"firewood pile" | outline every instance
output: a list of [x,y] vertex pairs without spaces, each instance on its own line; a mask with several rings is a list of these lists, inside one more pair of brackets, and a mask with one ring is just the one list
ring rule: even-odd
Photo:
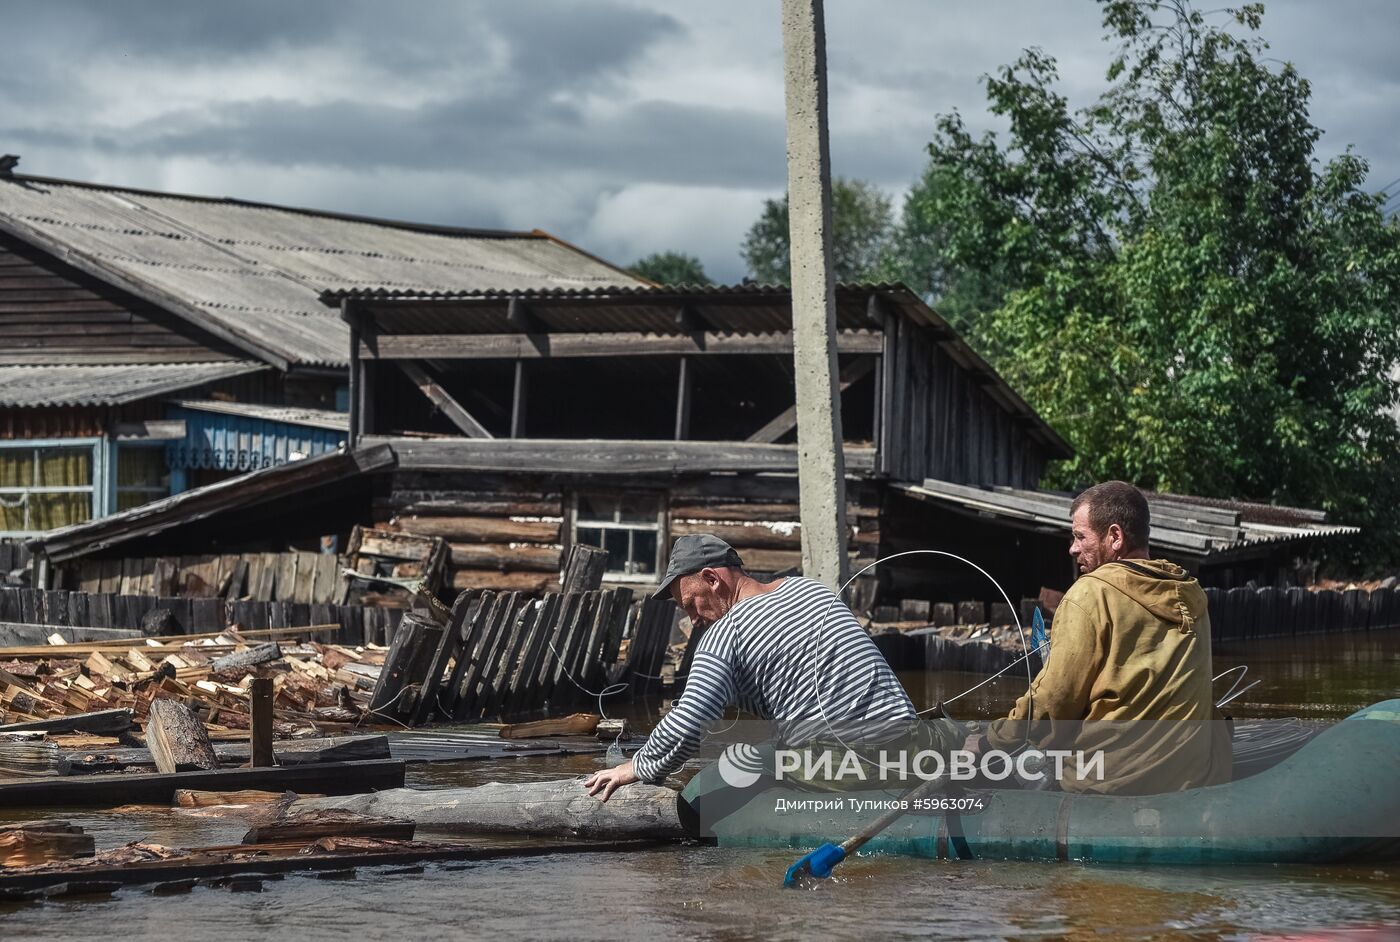
[[304,628],[242,632],[236,626],[216,634],[0,648],[0,735],[28,731],[107,737],[125,735],[138,742],[154,701],[165,698],[184,703],[203,724],[212,739],[246,739],[251,726],[250,689],[255,676],[271,677],[274,687],[274,729],[278,738],[314,736],[371,724],[366,710],[387,649],[371,646],[353,646],[297,641],[291,635],[307,633]]

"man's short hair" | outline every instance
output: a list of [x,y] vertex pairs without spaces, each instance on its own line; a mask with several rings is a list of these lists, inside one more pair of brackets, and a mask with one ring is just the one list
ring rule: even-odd
[[1071,516],[1082,506],[1088,506],[1088,523],[1095,533],[1101,535],[1106,532],[1109,526],[1116,523],[1123,531],[1126,550],[1146,549],[1149,541],[1150,511],[1146,499],[1137,488],[1123,481],[1114,480],[1101,483],[1085,490],[1074,499],[1071,506]]

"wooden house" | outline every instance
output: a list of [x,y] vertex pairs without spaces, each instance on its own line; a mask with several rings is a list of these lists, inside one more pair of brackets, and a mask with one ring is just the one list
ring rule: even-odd
[[423,225],[227,199],[180,195],[22,175],[7,169],[0,173],[0,538],[20,537],[105,516],[190,487],[334,450],[346,443],[349,329],[340,317],[317,301],[321,292],[391,284],[414,290],[587,288],[604,284],[640,284],[635,278],[542,232],[502,232]]

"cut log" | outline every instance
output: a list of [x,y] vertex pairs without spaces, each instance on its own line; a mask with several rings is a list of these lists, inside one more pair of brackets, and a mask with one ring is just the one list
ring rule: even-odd
[[241,843],[248,844],[299,841],[312,842],[325,837],[346,837],[411,840],[417,825],[412,820],[370,816],[342,809],[310,809],[280,817],[276,820],[256,823],[244,836]]
[[0,867],[22,867],[81,857],[92,857],[95,851],[94,836],[83,833],[81,828],[59,821],[40,821],[0,827]]
[[576,713],[569,716],[507,725],[500,727],[499,736],[505,739],[522,739],[555,736],[590,736],[594,734],[602,718],[598,714]]
[[601,588],[602,580],[607,567],[609,552],[600,548],[583,544],[574,544],[569,549],[560,578],[561,593],[593,591]]
[[211,672],[217,673],[228,670],[243,670],[278,659],[283,656],[280,646],[274,641],[253,647],[246,650],[215,658],[210,663]]
[[401,533],[424,537],[440,537],[452,542],[473,543],[496,543],[525,542],[551,544],[559,542],[561,524],[558,520],[516,520],[498,517],[443,517],[408,515],[396,518],[393,527]]
[[218,760],[203,725],[183,703],[168,699],[155,699],[151,704],[146,726],[146,741],[158,771],[166,774],[184,771],[217,769]]
[[528,544],[486,544],[450,543],[452,566],[458,569],[491,569],[503,571],[520,571],[556,573],[560,570],[561,551],[557,546]]
[[605,803],[588,794],[579,778],[553,781],[518,783],[492,783],[476,787],[422,790],[400,788],[346,798],[301,799],[292,804],[289,814],[312,809],[341,808],[375,816],[404,818],[434,830],[472,832],[505,832],[621,838],[684,836],[677,814],[677,792],[670,789],[638,783],[622,787]]
[[501,572],[494,570],[473,570],[457,570],[452,577],[452,585],[455,590],[478,589],[487,589],[538,593],[557,588],[557,577],[556,573],[530,572]]

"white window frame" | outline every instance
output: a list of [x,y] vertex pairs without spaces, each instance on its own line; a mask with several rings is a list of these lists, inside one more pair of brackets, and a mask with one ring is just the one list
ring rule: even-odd
[[[656,534],[656,555],[651,573],[606,571],[602,577],[605,582],[636,584],[641,583],[655,584],[660,581],[666,550],[667,496],[663,493],[629,493],[600,489],[575,492],[570,501],[570,545],[581,542],[578,535],[579,527],[607,530],[629,530],[629,561],[631,563],[633,542],[630,532],[647,532]],[[628,496],[653,498],[657,505],[656,523],[620,522],[620,505],[623,498]],[[580,498],[585,496],[595,500],[614,500],[617,504],[612,521],[583,517],[580,512]]]
[[[46,448],[90,448],[92,452],[91,465],[92,483],[88,486],[32,487],[0,487],[0,498],[9,503],[18,497],[25,501],[26,519],[28,515],[27,497],[31,493],[77,493],[86,492],[91,495],[91,514],[89,520],[107,516],[109,503],[108,487],[104,486],[107,479],[108,450],[105,446],[105,439],[100,437],[78,438],[34,439],[12,439],[0,440],[0,450],[12,451],[21,449],[34,451],[36,463],[38,452]],[[44,532],[40,530],[0,530],[0,537],[15,537],[30,536]]]

